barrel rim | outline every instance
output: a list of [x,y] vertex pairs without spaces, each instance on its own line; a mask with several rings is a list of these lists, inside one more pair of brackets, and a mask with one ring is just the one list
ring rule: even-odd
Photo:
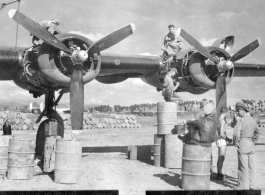
[[25,154],[35,154],[35,150],[31,152],[27,152],[13,151],[8,151],[8,153],[12,153]]
[[35,166],[35,162],[34,164],[26,165],[16,166],[18,165],[9,165],[8,163],[7,167],[14,168],[19,168],[30,167],[34,167]]
[[36,139],[24,139],[16,138],[12,138],[14,139],[10,139],[10,141],[32,141],[36,142]]
[[182,175],[188,175],[201,176],[210,176],[211,174],[212,173],[202,174],[195,174],[182,171],[182,173],[181,171]]
[[182,157],[183,160],[190,161],[203,162],[211,161],[211,159],[193,159]]

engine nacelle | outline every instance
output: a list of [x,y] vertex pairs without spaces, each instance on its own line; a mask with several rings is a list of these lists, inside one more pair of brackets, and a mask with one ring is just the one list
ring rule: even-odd
[[[38,60],[39,67],[42,75],[49,81],[58,85],[65,86],[70,86],[70,82],[72,73],[74,69],[74,65],[72,60],[70,56],[62,51],[59,50],[45,43],[43,43],[40,48]],[[82,36],[77,34],[67,33],[63,33],[55,36],[68,47],[70,48],[71,45],[73,45],[79,49],[84,50],[90,46],[93,42],[86,38]],[[85,84],[91,81],[88,73],[93,59],[90,58],[82,64],[81,69],[83,76],[83,80],[84,84]]]
[[[198,52],[194,52],[190,57],[189,63],[182,67],[186,70],[183,72],[187,73],[192,78],[193,84],[197,85],[206,89],[215,89],[216,87],[216,83],[219,72],[217,65],[208,65],[205,63],[207,59],[199,53]],[[216,47],[206,47],[206,50],[211,54],[217,58],[221,60],[227,60],[230,56],[227,52],[220,48]],[[228,85],[231,81],[234,73],[234,68],[231,69],[224,72],[226,77],[226,82]]]
[[[205,93],[211,89],[215,89],[217,79],[219,72],[217,65],[213,64],[214,65],[207,65],[206,62],[207,58],[198,52],[194,50],[187,51],[183,51],[177,55],[173,55],[167,59],[167,61],[162,64],[159,72],[150,75],[146,75],[142,80],[147,83],[162,90],[163,86],[162,85],[164,76],[170,68],[177,68],[179,75],[179,82],[180,84],[176,92],[188,92],[194,94],[201,94]],[[228,60],[230,56],[226,51],[220,48],[216,47],[206,47],[207,51],[217,58],[224,60]],[[225,71],[226,79],[227,84],[231,82],[234,72],[234,67],[232,69]]]

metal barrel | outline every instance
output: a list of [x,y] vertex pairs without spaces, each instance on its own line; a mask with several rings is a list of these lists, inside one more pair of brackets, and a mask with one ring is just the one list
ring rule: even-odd
[[218,155],[218,148],[215,141],[214,143],[213,141],[212,145],[212,149],[211,160],[211,171],[217,173],[217,169]]
[[211,146],[205,146],[189,144],[184,144],[183,147],[182,168],[182,188],[186,190],[208,190],[210,187],[210,173],[211,151]]
[[183,144],[181,140],[179,139],[177,134],[168,134],[166,135],[165,136],[165,155],[164,167],[167,168],[176,168],[180,169],[182,164],[182,159],[181,161],[182,156]]
[[16,180],[14,179],[24,180],[33,178],[34,171],[34,167],[35,163],[34,164],[35,150],[35,140],[17,139],[12,139],[9,141],[8,158],[8,163],[7,178]]
[[3,127],[3,135],[12,135],[11,126],[10,124],[6,124],[8,125],[4,124]]
[[177,103],[173,102],[158,102],[157,105],[157,134],[172,134],[172,131],[173,133],[175,127],[174,127],[177,123]]
[[175,125],[175,127],[173,131],[172,130],[172,134],[185,134],[186,128],[185,130],[185,125]]
[[54,170],[55,164],[55,152],[57,136],[49,136],[45,138],[44,153],[43,170],[45,172],[52,172]]
[[155,134],[154,137],[154,165],[156,166],[163,167],[164,165],[164,158],[165,142],[165,135],[163,135]]
[[3,135],[1,136],[0,137],[0,174],[6,175],[8,162],[8,154],[9,140],[14,138],[13,137],[12,135]]
[[74,140],[57,139],[56,146],[55,159],[55,163],[54,180],[56,183],[73,184],[77,183],[81,170],[81,164],[82,148],[81,141],[75,140]]

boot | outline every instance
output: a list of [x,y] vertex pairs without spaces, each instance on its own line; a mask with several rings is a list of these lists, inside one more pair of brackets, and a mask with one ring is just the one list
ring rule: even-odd
[[222,173],[217,173],[216,180],[223,180],[224,176]]

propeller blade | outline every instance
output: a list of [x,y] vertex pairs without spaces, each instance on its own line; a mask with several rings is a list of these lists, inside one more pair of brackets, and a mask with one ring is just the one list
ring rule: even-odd
[[241,59],[253,51],[258,47],[259,47],[259,39],[257,39],[253,41],[242,48],[234,54],[233,54],[229,60],[233,62],[235,62]]
[[180,33],[181,37],[183,37],[190,45],[194,46],[195,49],[204,56],[209,59],[217,63],[220,62],[210,54],[200,43],[185,31],[186,30],[181,29]]
[[40,26],[40,25],[23,14],[14,9],[11,9],[8,14],[9,14],[9,17],[18,23],[22,26],[32,34],[42,40],[58,49],[59,49],[66,52],[70,54],[73,52],[68,48],[59,40],[49,32],[45,29]]
[[97,41],[89,47],[88,52],[89,53],[93,54],[99,52],[108,48],[116,44],[124,39],[130,35],[134,33],[136,28],[134,24],[131,23],[113,32],[108,35]]
[[71,122],[72,130],[82,130],[83,128],[83,123],[84,103],[84,91],[83,76],[81,70],[75,68],[72,74],[71,80],[70,83],[70,104]]
[[222,72],[218,77],[216,83],[216,113],[218,118],[219,118],[221,111],[222,107],[227,106],[227,100],[226,79],[225,75]]

